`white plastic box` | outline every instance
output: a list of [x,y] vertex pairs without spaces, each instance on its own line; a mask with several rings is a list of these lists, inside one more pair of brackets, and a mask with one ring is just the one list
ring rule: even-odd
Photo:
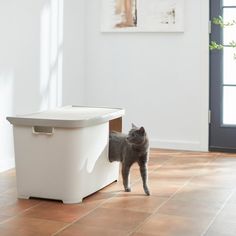
[[117,120],[124,115],[124,109],[102,108],[68,106],[34,114],[12,117],[7,117],[8,121],[13,124],[16,170],[18,198],[24,198],[35,197],[62,200],[65,203],[77,203],[81,202],[83,198],[95,192],[118,179],[119,171],[119,163],[110,163],[108,159],[109,123],[113,120]]

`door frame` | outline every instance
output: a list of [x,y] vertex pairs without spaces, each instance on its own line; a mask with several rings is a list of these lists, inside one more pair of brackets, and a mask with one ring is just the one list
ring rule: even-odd
[[[223,82],[223,50],[214,50],[209,52],[209,66],[210,64],[209,73],[210,78],[209,83],[209,108],[210,112],[209,133],[209,151],[235,152],[236,152],[236,147],[234,148],[230,143],[234,134],[235,130],[232,129],[232,127],[236,127],[231,125],[223,125],[222,117],[223,107],[223,88],[222,90]],[[222,0],[210,0],[210,21],[214,17],[221,15],[223,15]],[[209,38],[209,42],[215,40],[221,44],[223,40],[223,32],[221,28],[217,25],[211,24],[211,33]],[[225,140],[225,142],[229,143],[229,147],[225,146],[218,145],[223,141],[221,140]],[[226,132],[228,133],[227,137],[222,135]]]

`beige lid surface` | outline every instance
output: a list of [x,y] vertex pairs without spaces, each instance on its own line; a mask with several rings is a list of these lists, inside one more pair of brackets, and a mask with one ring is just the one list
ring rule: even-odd
[[23,115],[18,115],[14,117],[7,117],[7,119],[10,123],[14,125],[31,126],[43,126],[62,127],[66,127],[70,128],[77,127],[82,127],[95,125],[100,123],[104,123],[110,120],[112,120],[123,116],[125,112],[124,109],[118,108],[108,108],[94,107],[67,106],[36,113]]

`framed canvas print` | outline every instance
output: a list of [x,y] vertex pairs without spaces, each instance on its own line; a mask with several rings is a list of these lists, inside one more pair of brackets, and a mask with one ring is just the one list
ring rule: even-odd
[[184,32],[184,0],[102,0],[101,32],[106,32]]

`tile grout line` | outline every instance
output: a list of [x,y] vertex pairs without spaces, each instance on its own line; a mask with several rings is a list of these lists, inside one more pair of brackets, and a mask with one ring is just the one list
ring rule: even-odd
[[[64,227],[60,229],[51,235],[54,236],[65,230],[65,229],[69,227],[75,223],[88,215],[98,208],[105,204],[107,202],[116,197],[120,191],[119,191],[113,195],[112,197],[106,200],[101,203],[95,208],[90,211],[78,219],[75,220]],[[156,168],[149,172],[150,173],[152,173],[159,169],[167,164],[167,162],[171,161],[172,160],[178,159],[179,158],[175,156],[167,160],[160,164],[160,166]],[[187,184],[197,175],[194,175],[179,189],[175,192],[173,196]],[[131,186],[133,186],[138,183],[141,179],[141,178],[137,179]],[[169,199],[159,206],[155,212],[159,210],[159,208],[169,200],[171,199],[171,198]],[[214,157],[214,158],[203,165],[204,166],[211,162],[212,161],[216,159],[216,157]],[[129,235],[134,232],[136,231],[133,231],[130,233],[127,234]],[[152,213],[150,217],[153,215]],[[148,218],[149,220],[149,217]]]
[[[7,222],[24,214],[28,211],[43,204],[43,202],[40,202],[31,207],[26,209],[19,213],[13,216],[8,216],[11,217],[5,220],[0,222],[0,226],[1,225]],[[96,207],[90,210],[89,212],[85,214],[81,217],[68,224],[68,226],[72,224],[81,219],[87,215],[91,213],[91,212],[99,207],[104,204],[111,199],[112,199],[117,196],[120,191],[121,193],[121,190],[116,193],[110,198],[106,200],[101,203]],[[132,185],[133,185],[140,181],[141,179],[140,177],[139,179],[135,181]],[[160,166],[152,170],[150,173],[161,167],[162,165],[160,165]],[[163,166],[166,162],[172,159],[174,158],[171,158],[163,162]],[[37,218],[35,219],[41,219],[39,218],[35,217]],[[18,199],[17,196],[16,198]],[[28,200],[30,199],[25,199]],[[50,220],[53,221],[55,220]],[[105,187],[107,187],[106,185]]]
[[[169,159],[160,164],[161,165],[155,168],[151,171],[148,171],[148,175],[156,171],[162,167],[166,165],[167,162],[173,159],[176,159],[176,157],[173,157]],[[140,177],[138,178],[137,179],[137,180],[132,183],[131,186],[131,187],[135,185],[141,180],[143,179]]]
[[166,200],[161,204],[159,206],[155,211],[140,224],[127,235],[131,235],[133,233],[138,231],[152,216],[157,213],[160,208],[170,200],[180,191],[188,184],[191,179],[188,181],[182,186],[178,189]]
[[[75,223],[88,215],[103,205],[107,202],[116,197],[121,191],[121,190],[116,193],[114,193],[114,195],[110,198],[106,200],[101,203],[96,207],[92,209],[88,212],[78,219],[77,219],[63,227],[51,235],[52,236],[53,236],[57,235],[63,231],[68,228]],[[173,157],[165,161],[158,167],[154,169],[149,173],[151,173],[158,169],[164,165],[165,165],[165,163],[171,160],[176,158],[177,157]],[[131,186],[133,186],[138,183],[141,179],[141,178],[137,179]]]
[[[122,190],[121,190],[116,193],[110,198],[102,202],[96,207],[92,209],[81,217],[68,224],[65,225],[65,226],[54,233],[51,235],[56,235],[72,225],[73,224],[85,217],[92,212],[103,205],[107,202],[116,197]],[[20,216],[24,214],[28,211],[43,204],[43,202],[39,202],[33,206],[22,211],[22,212],[15,215],[1,222],[0,221],[0,225],[2,225],[7,222]],[[180,158],[176,156],[169,158],[160,164],[159,165],[158,167],[152,169],[149,173],[152,173],[156,171],[166,165],[168,162]],[[131,185],[133,186],[140,182],[141,178],[139,178]],[[192,178],[181,187],[181,189],[189,182]],[[157,209],[158,212],[158,210],[165,202]],[[180,190],[179,188],[174,194]],[[205,164],[205,165],[209,163],[210,161]],[[170,200],[169,198],[166,202],[169,200]],[[193,177],[195,177],[194,175]],[[133,230],[132,232],[134,232]]]
[[80,217],[69,223],[54,233],[50,235],[53,236],[54,236],[60,233],[72,225],[78,221],[82,219],[91,213],[98,208],[104,203],[110,199],[108,199],[106,200],[98,205],[98,206],[92,209]]
[[233,189],[231,193],[222,205],[221,207],[217,212],[206,228],[202,234],[200,235],[202,236],[206,235],[206,234],[210,228],[212,224],[213,224],[216,219],[220,214],[222,212],[226,205],[229,201],[232,196],[236,193],[236,188]]
[[[134,233],[138,231],[145,223],[149,221],[149,220],[153,215],[157,213],[160,208],[169,201],[179,192],[188,184],[190,183],[192,179],[202,174],[196,174],[194,175],[187,181],[186,182],[183,186],[178,189],[165,201],[148,217],[140,224],[134,229],[130,232],[129,232],[127,236],[129,236]],[[207,165],[217,159],[217,157],[214,157],[213,159],[207,162],[203,165],[203,167],[207,166]]]
[[0,226],[5,223],[6,223],[11,220],[16,218],[22,215],[28,211],[34,208],[39,206],[40,205],[44,203],[40,202],[37,204],[36,204],[33,206],[24,210],[21,212],[13,216],[9,216],[11,217],[7,219],[1,222],[0,221]]

